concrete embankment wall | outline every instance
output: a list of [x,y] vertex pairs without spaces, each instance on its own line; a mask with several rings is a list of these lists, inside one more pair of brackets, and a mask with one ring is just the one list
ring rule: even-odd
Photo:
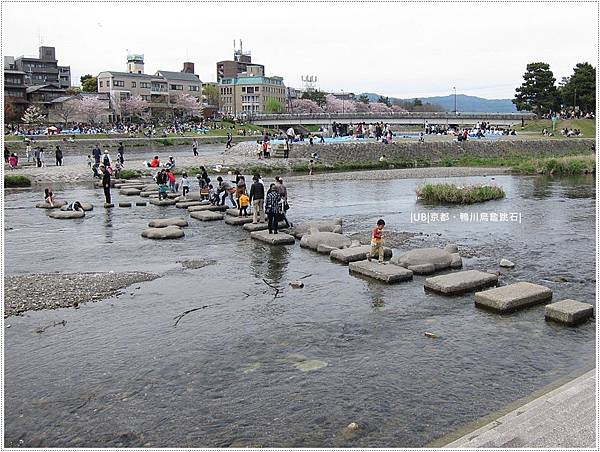
[[423,159],[437,161],[446,158],[459,158],[464,156],[475,157],[492,157],[513,156],[517,155],[543,157],[548,156],[560,156],[574,154],[589,154],[595,141],[591,139],[563,140],[513,140],[450,142],[399,142],[387,145],[375,142],[304,145],[294,145],[289,157],[300,158],[310,158],[311,153],[317,152],[323,162],[372,161],[378,159],[383,153],[388,160]]

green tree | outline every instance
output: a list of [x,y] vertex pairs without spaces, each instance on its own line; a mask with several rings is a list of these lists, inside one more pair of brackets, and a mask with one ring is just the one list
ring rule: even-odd
[[97,77],[95,77],[89,74],[86,74],[80,78],[82,90],[84,92],[97,92]]
[[369,99],[368,95],[363,93],[364,94],[359,95],[359,98],[358,96],[357,100],[362,103],[367,104],[369,103]]
[[378,102],[381,103],[385,104],[386,106],[391,107],[391,102],[389,98],[390,97],[384,96],[379,96]]
[[310,90],[304,92],[301,97],[303,99],[307,99],[312,100],[317,103],[319,107],[323,107],[326,103],[326,97],[324,92],[317,90]]
[[558,91],[555,85],[555,79],[551,70],[547,63],[539,62],[528,64],[524,76],[524,81],[522,85],[516,89],[516,93],[515,97],[512,101],[516,106],[519,111],[531,111],[537,114],[546,113],[560,109],[560,99]]
[[279,101],[274,98],[270,98],[266,101],[265,106],[265,112],[268,113],[282,113],[284,109],[283,104]]
[[203,96],[208,104],[214,106],[218,106],[219,104],[219,89],[217,86],[213,85],[208,85],[203,88]]
[[584,63],[578,63],[574,69],[573,75],[568,78],[563,78],[563,85],[560,89],[560,93],[563,105],[566,107],[571,107],[578,106],[582,111],[587,112],[595,111],[596,101],[596,69],[590,64],[586,62]]
[[71,95],[75,95],[80,93],[81,91],[82,90],[78,87],[70,87],[66,89],[66,94]]
[[415,107],[419,107],[423,106],[423,104],[421,100],[417,98],[416,97],[413,101],[413,106]]

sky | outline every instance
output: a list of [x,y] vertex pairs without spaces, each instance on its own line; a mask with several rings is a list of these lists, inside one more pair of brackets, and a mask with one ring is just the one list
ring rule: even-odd
[[232,59],[234,40],[242,40],[244,50],[252,51],[252,61],[265,65],[266,74],[282,76],[286,86],[303,88],[302,75],[317,75],[317,87],[325,91],[370,92],[403,98],[446,95],[454,92],[488,98],[512,98],[529,62],[548,62],[557,81],[571,74],[576,63],[587,61],[596,66],[598,58],[598,6],[593,3],[216,3],[2,3],[2,55],[37,55],[39,45],[55,46],[59,65],[71,65],[72,83],[78,85],[80,75],[108,70],[126,71],[126,53],[145,54],[145,73],[154,73],[158,70],[181,71],[184,61],[194,62],[196,72],[202,81],[216,81],[216,61]]

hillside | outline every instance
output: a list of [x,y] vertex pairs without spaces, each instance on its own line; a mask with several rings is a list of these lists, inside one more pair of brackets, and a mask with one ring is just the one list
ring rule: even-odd
[[[516,108],[510,99],[488,99],[460,94],[456,95],[457,111],[469,112],[504,113],[510,113],[517,112]],[[440,105],[447,111],[454,111],[454,95],[447,96],[427,97],[418,98],[424,103],[428,103]],[[371,102],[376,102],[380,95],[375,93],[365,93]],[[411,101],[414,99],[400,99],[404,101]],[[390,98],[392,101],[396,98]]]

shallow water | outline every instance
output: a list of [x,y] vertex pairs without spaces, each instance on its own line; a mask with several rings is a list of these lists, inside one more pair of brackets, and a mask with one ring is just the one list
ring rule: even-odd
[[[5,254],[5,273],[145,270],[164,274],[160,279],[127,288],[121,296],[75,309],[35,312],[5,320],[12,327],[5,330],[5,446],[203,446],[254,445],[277,447],[388,447],[421,446],[578,369],[594,365],[594,321],[573,329],[544,322],[542,305],[504,317],[474,308],[472,295],[449,298],[423,292],[423,276],[399,285],[387,286],[348,275],[348,268],[300,246],[272,247],[250,240],[246,231],[226,224],[191,221],[184,240],[160,242],[143,239],[139,235],[149,219],[188,214],[174,207],[101,208],[102,191],[74,185],[55,190],[56,197],[92,201],[97,207],[82,220],[66,221],[50,220],[44,211],[31,207],[42,195],[28,191],[5,193]],[[524,280],[544,284],[554,290],[554,300],[572,298],[595,304],[595,191],[593,178],[494,177],[452,178],[451,182],[496,182],[505,188],[507,199],[466,207],[433,207],[415,203],[414,189],[423,180],[372,181],[290,182],[291,221],[338,216],[345,218],[345,233],[368,231],[379,217],[386,218],[386,230],[422,232],[410,245],[453,242],[474,257],[464,259],[465,268],[496,270],[502,256],[516,263],[514,270],[503,270],[502,283]],[[460,213],[521,212],[522,222],[460,223]],[[448,213],[451,221],[410,224],[411,212]],[[199,258],[214,259],[217,264],[195,270],[183,270],[177,261]],[[34,329],[63,319],[68,322],[39,334]],[[307,275],[304,289],[291,289],[288,282]],[[190,308],[208,306],[183,317],[176,327],[174,317]],[[354,436],[342,431],[352,421],[362,426]],[[277,299],[262,278],[283,289]],[[437,340],[423,336],[425,330],[439,335]],[[551,281],[559,275],[568,282]]]

